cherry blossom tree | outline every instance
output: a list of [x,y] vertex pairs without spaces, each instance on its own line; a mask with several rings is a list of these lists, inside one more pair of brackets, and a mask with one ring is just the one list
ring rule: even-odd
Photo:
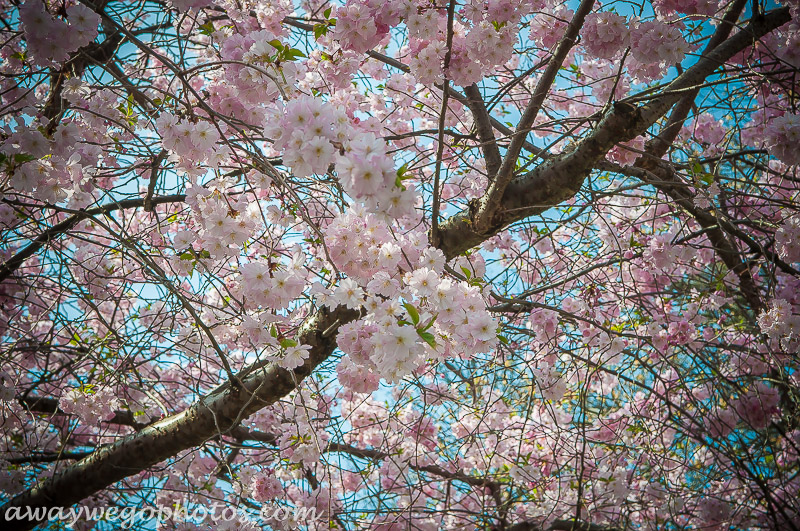
[[[656,0],[652,2],[526,0],[3,0],[0,86],[0,341],[0,499],[4,530],[54,526],[51,509],[79,507],[235,507],[237,521],[167,516],[158,524],[173,529],[494,529],[499,530],[800,529],[800,112],[800,3],[794,0]],[[117,529],[86,515],[75,527]],[[152,519],[133,526],[154,529]]]

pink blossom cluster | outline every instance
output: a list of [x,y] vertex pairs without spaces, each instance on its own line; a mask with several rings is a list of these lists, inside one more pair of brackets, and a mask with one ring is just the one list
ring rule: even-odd
[[775,245],[778,255],[784,260],[790,263],[800,262],[800,216],[795,215],[787,218],[775,234]]
[[665,15],[670,15],[676,13],[683,13],[691,15],[703,15],[710,16],[715,14],[720,6],[719,0],[654,0],[653,5],[658,14]]
[[696,206],[702,209],[707,209],[712,207],[714,199],[719,196],[721,190],[718,184],[715,182],[704,189],[696,189],[696,194],[693,201]]
[[673,244],[674,235],[668,233],[666,234],[659,234],[654,236],[649,239],[648,246],[644,253],[644,257],[648,266],[653,270],[660,271],[675,266],[681,254],[682,248]]
[[563,36],[569,21],[573,20],[574,11],[562,4],[550,13],[550,12],[539,13],[535,15],[530,25],[529,39],[544,49],[549,50],[553,49]]
[[338,269],[368,288],[373,293],[389,296],[399,287],[398,283],[403,272],[409,271],[422,255],[421,247],[426,238],[424,233],[412,231],[405,234],[393,235],[387,223],[378,216],[356,207],[337,217],[324,229],[330,257]]
[[[406,304],[416,307],[417,318],[402,303],[400,298],[367,300],[365,305],[372,310],[362,319],[342,328],[337,339],[340,349],[349,356],[337,374],[345,376],[341,383],[355,382],[354,392],[372,391],[378,387],[374,378],[363,384],[357,378],[371,372],[391,383],[396,382],[425,364],[426,358],[441,359],[451,357],[468,357],[493,349],[497,341],[497,320],[478,302],[483,300],[479,289],[464,283],[455,283],[425,267],[406,275],[411,289]],[[417,299],[425,292],[432,298]],[[430,334],[428,342],[423,334]]]
[[[346,388],[356,393],[369,393],[378,390],[381,376],[374,372],[370,358],[363,353],[363,348],[369,347],[368,337],[371,333],[368,327],[360,327],[354,333],[365,335],[359,343],[353,343],[350,347],[352,355],[344,356],[336,368],[337,376],[340,383]],[[353,359],[356,355],[360,357],[364,360],[360,363],[356,363]],[[377,331],[377,327],[373,326],[374,330]],[[342,330],[338,333],[342,334]]]
[[305,285],[304,277],[295,269],[279,269],[272,271],[269,263],[262,261],[254,261],[241,266],[239,289],[247,307],[253,309],[261,307],[266,309],[275,310],[286,308],[292,300],[300,296]]
[[343,49],[355,51],[362,54],[378,45],[389,33],[390,28],[399,22],[399,12],[393,3],[380,0],[351,0],[335,11],[336,23],[333,37],[340,42]]
[[[363,53],[384,41],[391,27],[403,20],[407,26],[409,41],[409,65],[416,80],[424,84],[434,84],[442,81],[445,50],[446,19],[444,10],[410,1],[396,4],[374,0],[349,1],[336,12],[337,22],[333,38],[338,40],[343,50]],[[471,19],[474,24],[470,28],[468,20],[456,19],[452,50],[447,75],[456,84],[465,86],[476,82],[498,65],[503,64],[511,58],[514,42],[514,29],[520,18],[530,10],[531,6],[520,0],[503,0],[466,6],[460,14]]]
[[70,199],[72,205],[79,204],[93,187],[93,182],[89,178],[95,169],[89,167],[96,159],[95,149],[85,144],[77,144],[82,132],[75,123],[61,125],[51,138],[44,137],[34,123],[26,127],[20,127],[0,144],[0,152],[8,156],[23,154],[35,158],[16,168],[10,176],[10,185],[18,192],[34,193],[38,199],[54,204]]
[[426,41],[418,40],[412,40],[410,47],[412,54],[409,64],[414,76],[418,82],[429,85],[432,85],[443,81],[443,61],[446,50],[446,43],[441,40]]
[[305,177],[315,173],[322,174],[327,172],[336,152],[332,142],[339,144],[346,142],[351,129],[348,117],[340,110],[325,104],[317,98],[300,96],[268,116],[264,126],[265,136],[273,141],[273,149],[284,151],[284,164],[292,167],[293,174],[300,177]]
[[[458,43],[454,38],[453,49],[447,71],[448,78],[452,80],[456,85],[467,86],[477,82],[483,77],[483,74],[480,62],[476,61],[473,53],[479,50],[470,47],[468,43],[460,39]],[[497,49],[502,51],[502,47]]]
[[428,451],[434,451],[438,445],[437,436],[439,430],[431,417],[414,410],[409,407],[402,412],[399,421],[404,425],[405,433],[414,444],[419,444]]
[[537,341],[544,342],[554,339],[559,336],[559,313],[552,309],[546,308],[537,308],[531,312],[529,320],[529,327],[535,336]]
[[484,20],[472,27],[465,38],[454,38],[454,48],[448,71],[449,76],[457,85],[466,86],[481,79],[485,75],[491,73],[496,66],[504,64],[511,59],[513,51],[514,35],[510,26],[497,27],[489,21]]
[[692,126],[685,126],[681,132],[682,137],[688,139],[692,139],[703,144],[704,151],[709,152],[718,152],[725,149],[725,138],[728,131],[723,121],[708,113],[701,113],[695,120]]
[[468,0],[461,12],[462,15],[477,24],[483,20],[492,22],[496,22],[501,25],[513,25],[518,24],[521,18],[534,10],[541,10],[545,8],[547,2],[543,0]]
[[321,302],[332,306],[342,304],[352,308],[365,307],[368,312],[364,318],[342,327],[337,339],[340,349],[347,354],[337,370],[342,382],[358,393],[376,389],[379,379],[369,376],[370,372],[391,382],[396,382],[425,363],[425,358],[468,357],[491,350],[496,343],[497,320],[486,310],[481,289],[466,282],[456,282],[442,275],[445,262],[443,254],[437,249],[425,246],[421,239],[401,246],[392,237],[387,227],[374,216],[367,215],[362,222],[348,214],[326,228],[326,237],[331,243],[332,259],[337,267],[354,277],[342,281],[332,293],[322,297]]
[[410,2],[402,14],[408,31],[409,38],[420,41],[435,41],[446,27],[446,20],[440,10],[432,8],[424,9],[419,9]]
[[625,17],[610,11],[604,11],[587,15],[585,23],[582,29],[581,44],[591,56],[606,59],[612,59],[618,56],[623,49],[628,46],[630,39],[630,31]]
[[797,148],[800,143],[800,115],[787,113],[768,122],[765,132],[766,142],[770,153],[788,165],[800,165],[800,152]]
[[756,94],[757,107],[751,115],[749,122],[741,125],[741,140],[744,145],[763,147],[766,143],[764,138],[768,136],[767,131],[773,123],[775,119],[785,114],[785,106],[778,95],[763,91],[758,91]]
[[318,78],[317,84],[331,87],[337,90],[352,90],[351,79],[361,67],[368,63],[362,63],[363,57],[359,54],[351,50],[342,50],[333,56],[316,49],[309,52],[309,58],[305,64],[313,77]]
[[344,111],[317,98],[302,95],[269,115],[264,126],[265,136],[273,140],[274,149],[282,150],[285,164],[291,166],[295,175],[304,176],[327,173],[331,163],[335,163],[338,176],[346,192],[353,198],[363,202],[371,211],[382,211],[394,217],[401,217],[411,212],[417,198],[413,189],[398,185],[394,161],[387,153],[385,142],[373,133],[358,129],[350,120]]
[[552,401],[558,401],[562,399],[566,393],[567,389],[567,382],[557,370],[553,366],[546,365],[541,368],[541,372],[537,376],[536,380],[543,397],[547,400]]
[[160,115],[155,122],[162,139],[162,144],[165,149],[183,159],[201,163],[206,161],[213,155],[216,144],[220,138],[219,132],[213,124],[204,120],[199,120],[195,123],[186,119],[181,120],[169,112],[164,111]]
[[[231,204],[218,192],[214,193],[207,189],[199,186],[192,186],[187,192],[187,201],[195,208],[195,217],[200,226],[197,243],[204,250],[209,252],[212,258],[219,259],[237,254],[258,227],[262,226],[261,212],[257,203],[249,204],[243,195],[238,202]],[[192,234],[181,234],[176,243],[176,247],[185,248],[194,240]]]
[[690,48],[679,28],[675,25],[658,20],[648,20],[637,24],[631,31],[631,54],[636,61],[645,65],[657,63],[668,66],[680,63]]
[[281,497],[284,493],[284,488],[281,482],[275,475],[273,470],[268,469],[252,476],[250,484],[250,490],[254,499],[258,502],[263,503]]
[[743,396],[740,396],[738,401],[734,407],[738,415],[749,425],[756,429],[763,429],[768,425],[772,417],[779,412],[778,406],[780,399],[779,393],[776,388],[768,386],[762,382],[758,382],[750,392]]
[[596,99],[598,103],[603,104],[613,99],[616,100],[621,99],[630,91],[630,79],[626,76],[617,77],[616,75],[618,68],[608,60],[596,59],[588,59],[584,58],[580,65],[580,71],[583,75],[581,80],[591,87],[592,94]]
[[67,22],[50,14],[45,8],[45,3],[38,0],[28,0],[19,7],[19,15],[25,34],[28,50],[38,64],[60,63],[68,59],[69,54],[93,41],[98,34],[98,26],[100,22],[100,16],[89,8],[81,4],[76,4],[66,8]]
[[773,339],[780,339],[787,336],[796,338],[800,333],[800,315],[794,312],[791,304],[786,299],[774,299],[769,302],[768,309],[761,313],[758,318],[758,322],[761,332]]
[[120,402],[114,390],[109,387],[94,388],[90,386],[86,388],[72,388],[63,394],[59,401],[59,408],[66,413],[77,415],[83,423],[96,426],[102,421],[107,421],[113,418],[120,405]]
[[615,145],[606,155],[606,158],[623,166],[632,166],[644,150],[645,144],[645,137],[640,135],[629,141]]
[[293,61],[278,61],[278,49],[275,45],[281,42],[277,35],[264,29],[243,33],[239,33],[219,38],[220,46],[219,54],[222,59],[231,62],[225,65],[224,75],[217,75],[210,79],[207,87],[209,104],[214,108],[254,124],[261,123],[264,118],[264,106],[269,106],[283,94],[290,94],[294,85],[304,72],[304,66]]
[[323,430],[317,430],[309,417],[307,405],[315,402],[308,392],[301,392],[294,395],[294,400],[288,407],[288,411],[284,412],[285,421],[280,424],[280,435],[277,442],[281,450],[281,455],[294,463],[302,463],[309,467],[318,461],[321,451],[331,436]]
[[719,438],[724,437],[731,433],[738,423],[738,416],[734,410],[730,408],[726,408],[713,411],[703,420],[709,435]]
[[781,59],[790,65],[796,68],[800,68],[800,24],[796,23],[796,17],[793,22],[789,24],[788,28],[785,32],[785,39],[781,46],[776,50],[776,54]]
[[696,338],[697,332],[695,326],[683,317],[682,319],[670,323],[668,327],[668,337],[671,344],[676,345],[686,345],[692,342]]
[[723,525],[730,520],[731,512],[731,505],[719,497],[709,494],[699,501],[698,506],[699,515],[705,525],[697,527],[703,529],[723,529]]
[[[513,34],[508,27],[497,27],[488,21],[481,21],[463,34],[454,35],[451,55],[447,71],[448,78],[458,85],[466,86],[478,81],[497,66],[506,63],[511,57],[513,50]],[[442,33],[419,33],[416,38],[411,38],[409,46],[410,56],[409,65],[416,80],[429,85],[441,82],[443,78],[443,61],[447,47]],[[408,29],[411,33],[413,26]]]

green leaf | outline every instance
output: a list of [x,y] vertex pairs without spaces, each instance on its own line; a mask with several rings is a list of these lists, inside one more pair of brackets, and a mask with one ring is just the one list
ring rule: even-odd
[[427,323],[418,330],[422,332],[426,331],[433,326],[438,316],[438,313],[432,316]]
[[464,266],[460,266],[462,267],[460,268],[467,280],[468,280],[471,278],[472,274],[470,270]]
[[205,35],[210,35],[214,33],[215,29],[212,22],[210,20],[205,23],[199,26],[200,33],[204,34]]
[[31,155],[26,153],[16,153],[13,157],[13,161],[15,165],[20,165],[26,162],[32,161],[37,159],[37,157]]
[[292,61],[298,58],[308,58],[302,51],[298,49],[293,48],[288,50],[284,50],[284,55],[288,61]]
[[497,335],[498,339],[505,345],[508,345],[509,343],[509,339],[506,337],[502,335]]
[[423,332],[418,330],[418,335],[427,343],[432,347],[435,348],[436,346],[436,342],[435,337],[432,333],[428,332]]
[[280,341],[280,347],[284,349],[296,346],[298,345],[297,341],[291,339],[285,338],[281,340]]
[[318,23],[313,26],[313,31],[315,39],[318,39],[326,34],[328,30],[328,25],[323,23]]
[[407,171],[410,163],[406,162],[401,167],[396,170],[397,177],[403,180],[411,177],[407,177],[406,174]]
[[279,39],[274,39],[270,41],[268,43],[279,51],[284,49],[284,46]]
[[332,11],[332,6],[328,8],[323,12],[323,15],[325,19],[329,19]]
[[409,303],[405,303],[403,304],[412,320],[414,325],[418,325],[420,321],[420,317],[418,311],[414,306]]

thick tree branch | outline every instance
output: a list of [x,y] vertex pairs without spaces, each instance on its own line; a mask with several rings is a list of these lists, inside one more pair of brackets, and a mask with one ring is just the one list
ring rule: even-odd
[[[399,69],[404,72],[410,72],[411,68],[400,61],[370,49],[366,54],[388,65]],[[515,134],[513,130],[489,114],[488,119],[491,127],[506,137],[511,137]],[[469,98],[450,87],[450,97],[458,102],[470,107]],[[542,150],[524,139],[523,144],[524,149],[532,153],[541,154]],[[533,71],[541,66],[544,62],[537,65],[528,71]]]
[[[707,230],[708,237],[720,258],[729,270],[735,273],[739,279],[740,290],[753,310],[757,311],[763,306],[759,296],[757,287],[747,264],[741,260],[740,253],[721,228],[720,219],[695,207],[692,196],[675,173],[660,163],[660,159],[664,156],[678,135],[701,89],[697,87],[686,92],[673,109],[666,124],[657,136],[648,141],[643,155],[637,159],[634,166],[642,170],[641,178],[672,198],[694,217],[703,228]],[[709,40],[703,53],[704,56],[709,54],[728,37],[746,4],[746,0],[735,0],[729,7],[716,31]]]
[[50,94],[42,112],[43,117],[47,120],[46,130],[48,134],[52,134],[59,122],[62,114],[66,109],[66,100],[62,97],[63,87],[69,76],[81,76],[88,65],[92,63],[103,64],[110,60],[123,41],[123,36],[118,32],[108,32],[108,36],[101,43],[92,43],[74,52],[61,68],[51,71]]
[[477,85],[473,84],[464,88],[464,92],[466,96],[466,103],[472,113],[481,147],[486,163],[487,172],[490,180],[494,178],[500,168],[502,161],[500,152],[496,142],[492,127],[491,118],[487,109],[480,91]]
[[576,194],[585,179],[613,146],[630,140],[644,133],[654,124],[679,100],[734,55],[765,35],[789,21],[791,17],[788,8],[780,8],[770,12],[725,41],[666,86],[660,95],[651,97],[648,103],[640,107],[624,101],[616,103],[594,129],[570,150],[548,159],[530,172],[511,181],[485,229],[476,224],[476,205],[448,219],[439,229],[440,247],[448,258],[452,258],[477,245],[512,223],[547,210]]
[[159,176],[159,172],[161,164],[167,156],[167,150],[162,149],[158,155],[153,160],[151,164],[150,178],[147,191],[144,200],[143,207],[146,212],[153,212],[154,208],[153,197]]
[[[646,156],[641,159],[643,160],[653,157],[659,160],[666,152],[679,133],[684,122],[695,101],[700,89],[698,87],[686,93],[673,109],[666,125],[656,136],[647,143],[645,150]],[[735,0],[729,7],[715,32],[709,40],[701,56],[711,52],[729,36],[748,0]]]
[[437,239],[439,220],[440,194],[440,187],[442,160],[444,151],[444,133],[446,116],[448,109],[448,105],[450,82],[447,76],[452,50],[453,29],[455,5],[455,0],[450,0],[448,7],[448,14],[446,46],[446,51],[443,64],[444,65],[445,77],[442,87],[442,99],[438,123],[438,129],[437,148],[434,173],[433,194],[431,220],[431,241],[435,243]]
[[[741,236],[752,252],[763,254],[767,252],[759,247],[756,242],[719,215],[699,208],[694,203],[694,196],[670,167],[662,163],[649,170],[637,166],[625,168],[605,163],[604,167],[614,167],[614,172],[634,176],[662,191],[693,217],[705,231],[715,251],[727,268],[738,277],[741,292],[750,307],[758,314],[763,305],[748,263],[741,260],[740,252],[725,233],[732,232]],[[794,269],[770,253],[777,260],[790,271]]]
[[560,69],[570,50],[575,44],[586,17],[591,11],[595,0],[582,0],[565,33],[557,45],[552,57],[534,90],[531,99],[523,113],[501,165],[490,185],[486,193],[481,199],[476,213],[473,220],[478,231],[485,231],[491,223],[491,218],[499,207],[506,188],[513,178],[517,161],[528,134],[553,84]]
[[[251,414],[287,395],[335,349],[335,333],[325,336],[324,332],[334,325],[346,323],[357,317],[359,312],[340,307],[332,311],[323,308],[306,320],[299,331],[298,341],[311,347],[310,355],[303,365],[290,372],[271,364],[242,378],[242,387],[223,386],[196,402],[185,411],[158,421],[129,436],[97,450],[87,457],[13,498],[0,511],[3,516],[13,507],[36,507],[70,506],[124,478],[137,473],[171,457],[183,450],[197,446],[214,437],[225,434]],[[5,530],[30,529],[37,523],[23,520],[6,523]]]
[[507,529],[507,531],[620,531],[618,527],[595,524],[583,521],[556,519],[549,526],[543,527],[538,523],[525,521],[515,524]]

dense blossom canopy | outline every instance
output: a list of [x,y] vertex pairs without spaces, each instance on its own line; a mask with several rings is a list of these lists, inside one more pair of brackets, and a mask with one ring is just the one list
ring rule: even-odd
[[[31,529],[42,516],[4,521],[22,510],[70,507],[206,507],[219,503],[238,510],[238,521],[168,517],[160,525],[176,529],[476,529],[519,530],[706,529],[800,529],[800,30],[798,0],[657,0],[637,3],[614,0],[3,0],[0,73],[0,529]],[[116,523],[82,518],[76,528],[114,529]],[[303,519],[287,509],[314,510]]]

